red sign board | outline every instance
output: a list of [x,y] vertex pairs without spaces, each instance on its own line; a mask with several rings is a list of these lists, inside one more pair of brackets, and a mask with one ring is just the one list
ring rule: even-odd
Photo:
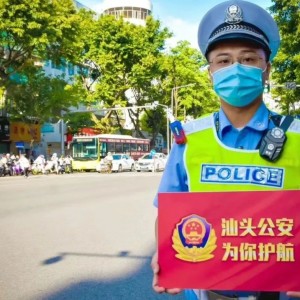
[[300,284],[298,270],[300,270],[300,191],[262,191],[258,192],[228,192],[198,193],[165,193],[159,194],[158,217],[158,261],[160,266],[159,285],[166,288],[191,288],[198,289],[221,290],[258,291],[277,291],[300,290]]

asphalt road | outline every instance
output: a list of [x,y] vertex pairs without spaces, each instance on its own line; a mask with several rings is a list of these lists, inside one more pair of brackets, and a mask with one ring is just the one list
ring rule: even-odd
[[59,175],[42,175],[32,176],[27,179],[23,177],[10,177],[0,178],[0,300],[95,300],[123,299],[138,300],[167,299],[182,300],[183,296],[156,295],[152,290],[152,274],[150,266],[151,257],[154,251],[154,232],[153,225],[157,210],[151,205],[162,173],[136,173],[126,172],[119,174],[84,173]]

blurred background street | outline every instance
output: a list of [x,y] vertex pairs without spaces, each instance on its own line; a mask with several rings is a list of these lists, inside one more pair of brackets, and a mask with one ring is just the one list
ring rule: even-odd
[[162,173],[139,173],[125,172],[116,174],[83,173],[59,175],[45,175],[31,176],[27,179],[23,177],[6,177],[0,179],[0,263],[1,267],[0,280],[0,299],[11,300],[53,300],[136,299],[183,299],[182,295],[178,296],[157,295],[152,290],[152,272],[150,266],[151,257],[154,251],[154,222],[157,213],[152,203]]

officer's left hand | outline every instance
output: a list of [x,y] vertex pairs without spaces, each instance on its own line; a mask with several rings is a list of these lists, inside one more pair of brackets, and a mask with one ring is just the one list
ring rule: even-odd
[[155,292],[160,293],[167,293],[173,295],[180,294],[178,293],[182,292],[182,289],[177,288],[167,289],[158,285],[158,278],[159,268],[158,259],[158,255],[157,251],[156,251],[152,258],[151,265],[153,272],[153,283],[152,285]]
[[300,298],[300,292],[290,291],[288,291],[287,294],[288,297],[296,298]]

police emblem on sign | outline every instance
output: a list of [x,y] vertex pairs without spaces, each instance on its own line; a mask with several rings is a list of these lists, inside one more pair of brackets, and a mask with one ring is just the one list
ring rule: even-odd
[[172,248],[177,252],[176,257],[181,260],[192,262],[199,262],[208,260],[214,257],[212,253],[216,248],[216,236],[215,231],[209,223],[203,217],[193,214],[182,219],[180,223],[176,224],[176,228],[174,229],[172,239],[173,243]]
[[242,17],[242,11],[240,7],[236,5],[232,5],[228,7],[226,11],[226,17],[225,22],[229,24],[235,24],[239,23],[243,20]]

